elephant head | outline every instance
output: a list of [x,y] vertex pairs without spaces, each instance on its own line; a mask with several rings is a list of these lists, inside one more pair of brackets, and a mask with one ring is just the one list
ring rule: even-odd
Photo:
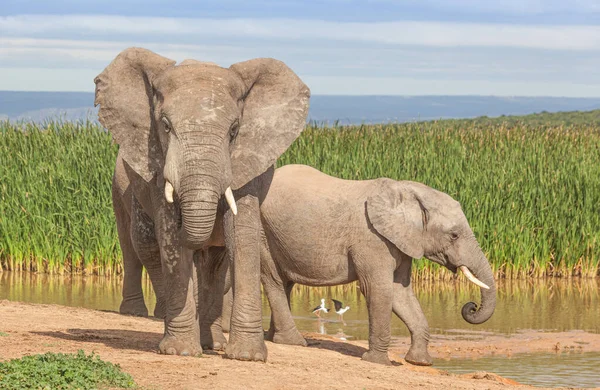
[[368,198],[366,203],[368,217],[374,229],[405,254],[416,259],[423,257],[440,264],[455,272],[459,269],[464,272],[468,279],[481,287],[482,302],[479,308],[472,301],[462,307],[462,317],[471,324],[479,324],[488,320],[494,312],[496,299],[496,288],[491,266],[479,245],[458,202],[448,195],[420,183],[405,181],[398,182],[385,178],[377,193]]
[[266,171],[300,134],[305,125],[310,94],[308,87],[283,62],[266,58],[246,61],[224,68],[212,63],[187,60],[178,65],[173,61],[141,48],[129,48],[120,53],[95,80],[96,86],[95,105],[100,105],[99,120],[112,134],[126,163],[149,183],[155,181],[157,186],[164,187],[165,199],[171,204],[175,199],[181,213],[181,234],[185,244],[194,249],[201,248],[211,235],[215,221],[219,200],[224,194],[234,215],[236,208],[232,192]]

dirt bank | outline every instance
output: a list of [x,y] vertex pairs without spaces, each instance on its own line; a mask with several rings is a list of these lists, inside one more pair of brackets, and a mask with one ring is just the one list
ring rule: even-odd
[[[358,341],[346,342],[330,337],[307,333],[311,346],[307,348],[279,345],[268,342],[269,356],[268,363],[249,363],[224,359],[218,354],[206,354],[201,358],[186,358],[156,354],[156,347],[162,336],[162,321],[124,316],[115,313],[52,305],[37,305],[5,301],[0,301],[0,331],[9,334],[0,338],[0,361],[29,354],[48,352],[74,352],[81,348],[87,352],[95,351],[104,359],[121,365],[123,369],[134,377],[137,383],[149,389],[174,389],[213,388],[218,389],[357,388],[380,389],[411,389],[419,387],[430,389],[501,389],[524,388],[513,381],[501,378],[493,374],[481,373],[457,376],[432,368],[415,367],[405,363],[400,357],[406,353],[409,340],[401,338],[396,341],[390,353],[395,366],[387,367],[361,361],[360,356],[365,351],[366,342]],[[456,356],[477,356],[492,353],[512,353],[549,350],[573,347],[585,351],[600,351],[600,336],[581,332],[548,334],[529,332],[511,338],[482,334],[480,340],[458,340],[451,336],[435,337],[430,350],[435,359]]]

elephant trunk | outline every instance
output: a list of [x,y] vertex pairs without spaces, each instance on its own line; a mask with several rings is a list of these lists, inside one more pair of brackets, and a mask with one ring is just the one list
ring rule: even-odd
[[479,247],[477,247],[477,252],[479,252],[478,260],[472,264],[466,265],[477,279],[489,287],[489,289],[482,287],[480,288],[481,294],[481,304],[479,308],[475,302],[469,302],[464,305],[462,309],[462,315],[465,321],[472,324],[481,324],[488,320],[492,315],[495,309],[496,303],[496,287],[491,267],[487,259]]
[[[190,173],[182,176],[179,194],[181,214],[181,233],[184,244],[193,249],[201,249],[212,235],[216,217],[219,201],[224,189],[223,181],[227,179],[218,173],[222,171],[221,164],[221,158],[206,158],[211,155],[204,150],[192,154],[195,158],[186,160],[185,171]],[[197,156],[206,156],[203,159]]]
[[215,221],[219,195],[214,191],[207,189],[199,189],[186,195],[182,194],[181,199],[182,233],[182,237],[186,246],[195,249],[202,248],[204,244],[208,241],[212,233]]

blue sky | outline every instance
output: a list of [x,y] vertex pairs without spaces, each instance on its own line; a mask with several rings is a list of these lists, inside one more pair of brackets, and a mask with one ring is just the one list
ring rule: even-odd
[[516,96],[600,96],[600,0],[594,0],[493,0],[385,0],[363,1],[339,0],[306,1],[268,0],[259,1],[225,0],[180,1],[74,0],[64,1],[2,0],[0,11],[0,90],[94,91],[93,78],[122,50],[130,46],[145,47],[179,61],[189,58],[216,62],[223,66],[256,57],[273,57],[283,60],[303,78],[314,94],[389,95],[461,95],[466,94]]

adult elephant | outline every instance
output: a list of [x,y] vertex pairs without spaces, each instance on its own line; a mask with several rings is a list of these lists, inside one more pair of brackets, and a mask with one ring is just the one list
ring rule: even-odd
[[296,328],[289,309],[289,296],[294,283],[315,286],[331,286],[359,280],[361,289],[366,299],[369,317],[369,349],[361,358],[371,362],[390,364],[387,352],[390,340],[390,315],[392,311],[406,324],[411,334],[411,345],[405,360],[418,365],[431,365],[432,360],[427,350],[429,335],[428,323],[412,289],[411,280],[412,260],[423,257],[440,264],[455,272],[459,269],[472,281],[481,287],[481,306],[469,301],[462,307],[462,316],[468,323],[479,324],[489,319],[495,310],[496,290],[493,274],[489,263],[479,246],[459,203],[446,194],[419,183],[382,178],[362,181],[343,180],[326,175],[313,168],[301,165],[288,165],[276,170],[269,193],[261,206],[265,239],[261,251],[262,282],[272,310],[270,337],[274,342],[307,345]]
[[[201,352],[199,329],[194,294],[194,252],[216,246],[226,246],[233,266],[234,299],[229,342],[226,347],[226,356],[235,359],[265,361],[267,356],[261,323],[259,236],[260,226],[260,203],[268,191],[275,161],[299,135],[305,126],[310,90],[283,62],[272,59],[254,59],[223,68],[214,64],[188,60],[176,66],[174,61],[140,48],[129,48],[120,53],[96,79],[96,105],[100,105],[99,119],[120,146],[114,180],[117,219],[125,263],[125,272],[135,272],[134,279],[139,280],[140,263],[147,266],[152,277],[152,266],[160,259],[164,282],[156,291],[165,297],[165,332],[159,346],[160,352],[168,354],[193,355]],[[211,288],[219,291],[222,278],[215,277]]]

